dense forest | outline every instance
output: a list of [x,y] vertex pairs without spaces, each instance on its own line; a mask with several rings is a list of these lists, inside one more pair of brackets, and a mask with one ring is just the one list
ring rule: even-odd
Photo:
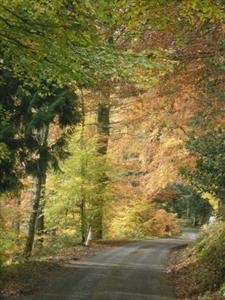
[[[225,279],[224,265],[225,223],[225,101],[225,0],[130,0],[81,0],[34,1],[30,0],[2,0],[0,4],[0,207],[0,271],[8,266],[85,243],[88,232],[91,227],[93,240],[113,240],[144,239],[152,237],[178,237],[183,226],[204,227],[202,239],[184,253],[192,264],[199,264],[203,274],[210,256],[215,250],[218,254],[217,259],[210,261],[211,274],[207,280],[199,278],[200,294],[210,290],[204,299],[219,299]],[[206,225],[211,215],[216,216],[216,225]],[[189,267],[180,262],[180,269]]]

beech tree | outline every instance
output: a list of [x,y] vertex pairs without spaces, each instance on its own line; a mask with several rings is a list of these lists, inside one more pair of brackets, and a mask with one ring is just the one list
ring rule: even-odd
[[47,227],[50,232],[53,228],[58,236],[61,230],[66,230],[72,233],[72,239],[76,238],[83,243],[85,240],[88,228],[92,224],[98,209],[98,205],[96,205],[100,197],[105,201],[110,198],[110,193],[109,189],[105,190],[101,188],[101,181],[102,173],[112,174],[112,168],[102,155],[99,155],[96,149],[96,138],[88,136],[88,128],[82,128],[82,125],[77,128],[76,132],[68,139],[68,149],[70,156],[60,164],[61,172],[53,173],[50,174],[46,189],[46,197],[47,201],[46,205],[47,223]]
[[[151,27],[155,29],[163,28],[167,22],[174,22],[166,16],[163,20],[159,17],[164,13],[163,9],[167,8],[173,2],[163,1],[157,3],[154,1],[133,1],[129,2],[125,1],[103,1],[92,4],[98,11],[97,23],[99,28],[99,33],[104,42],[116,53],[118,57],[117,62],[112,69],[108,69],[108,73],[100,80],[96,81],[93,91],[96,99],[97,105],[96,111],[97,117],[97,128],[99,137],[97,147],[97,151],[104,156],[107,154],[110,131],[110,122],[111,110],[119,105],[119,101],[111,100],[117,96],[118,100],[123,93],[125,98],[129,94],[125,92],[127,86],[129,91],[131,86],[133,90],[139,90],[136,86],[138,83],[150,87],[152,83],[151,77],[155,70],[167,70],[171,68],[169,61],[163,64],[159,64],[157,59],[162,53],[155,51],[139,51],[135,50],[135,45],[141,35]],[[98,209],[98,213],[93,225],[96,237],[100,239],[103,237],[103,200],[99,198]],[[104,189],[107,184],[107,176],[102,173],[102,188]],[[151,10],[152,14],[150,18],[146,13]]]
[[[27,84],[41,81],[43,77],[47,78],[60,84],[70,81],[71,79],[84,82],[88,80],[92,80],[90,76],[90,69],[86,65],[92,62],[97,69],[99,56],[95,47],[98,42],[95,27],[92,18],[93,13],[87,2],[73,1],[55,1],[51,3],[44,1],[38,3],[34,1],[17,0],[13,1],[3,0],[0,5],[1,43],[1,50],[5,57],[10,57],[12,61],[13,69],[17,75],[23,79]],[[82,69],[86,66],[86,70]]]

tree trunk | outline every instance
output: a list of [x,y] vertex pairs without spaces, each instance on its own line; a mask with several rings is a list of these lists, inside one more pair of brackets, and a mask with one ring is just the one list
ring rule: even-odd
[[[98,104],[97,119],[98,136],[97,152],[101,155],[106,155],[107,153],[108,147],[108,143],[110,131],[110,94],[109,92],[105,94],[105,101]],[[101,195],[97,201],[96,206],[95,212],[96,211],[95,217],[94,217],[92,226],[93,230],[93,235],[95,239],[102,239],[103,237],[103,220],[104,202]],[[101,191],[99,192],[100,196],[105,188],[107,177],[105,173],[103,173],[101,178],[99,179],[100,187]]]
[[84,198],[82,196],[81,200],[80,209],[81,227],[81,242],[83,243],[85,242],[86,232],[86,221],[85,206]]
[[93,219],[93,220],[92,224],[94,225],[93,228],[93,233],[94,239],[99,240],[103,239],[103,202],[101,198],[99,198],[96,204],[95,215]]
[[15,230],[18,236],[20,232],[20,225],[21,221],[20,212],[20,206],[21,202],[20,195],[19,197],[15,199],[15,204],[16,210],[15,219],[13,221],[13,227]]
[[191,216],[190,207],[190,200],[187,200],[187,203],[186,216],[188,220]]
[[[46,177],[46,172],[47,168],[45,154],[46,156],[45,151],[42,150],[47,148],[48,131],[48,127],[44,124],[42,128],[40,130],[37,135],[37,141],[38,139],[40,149],[38,154],[38,158],[36,166],[36,174],[34,177],[33,194],[32,205],[32,209],[30,217],[29,225],[28,230],[28,235],[24,251],[24,256],[29,257],[31,254],[33,247],[34,240],[36,227],[37,223],[37,219],[39,211],[42,192],[42,185],[44,181],[45,183]],[[45,209],[43,205],[42,210]],[[43,219],[44,221],[44,217],[43,215]]]
[[41,196],[42,176],[39,175],[39,176],[34,177],[33,191],[32,206],[32,210],[29,223],[28,231],[28,235],[24,251],[24,256],[28,257],[30,256],[32,251],[35,233],[36,222],[37,218],[40,200]]
[[45,202],[45,194],[46,176],[46,170],[43,174],[42,178],[41,189],[40,201],[39,206],[37,219],[36,230],[38,236],[39,236],[38,240],[38,244],[41,248],[42,247],[44,240],[43,235],[45,232],[45,218],[44,214]]
[[225,203],[224,203],[221,201],[219,201],[218,206],[218,215],[220,219],[224,221],[225,219]]
[[85,161],[84,156],[85,144],[84,137],[85,131],[84,133],[85,127],[85,108],[83,94],[81,98],[82,100],[82,119],[81,126],[80,147],[82,151],[80,164],[81,166],[80,172],[81,178],[80,198],[80,219],[81,225],[80,223],[81,237],[81,242],[84,243],[85,243],[86,231],[86,217],[85,204],[86,202],[84,190],[85,170]]
[[195,227],[197,226],[197,219],[195,215],[194,214],[193,219],[192,225]]
[[109,103],[100,103],[98,104],[97,119],[98,132],[99,136],[98,141],[98,146],[97,150],[99,154],[106,155],[107,153],[109,136],[110,132],[110,107]]

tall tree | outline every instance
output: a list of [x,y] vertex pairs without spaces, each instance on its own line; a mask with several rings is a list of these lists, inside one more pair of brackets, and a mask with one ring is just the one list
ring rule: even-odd
[[[134,0],[130,2],[124,1],[103,1],[92,4],[98,11],[98,21],[99,32],[102,38],[108,46],[118,57],[117,62],[112,70],[111,68],[103,79],[96,83],[94,89],[97,95],[97,128],[99,136],[97,151],[104,156],[107,154],[108,143],[110,132],[110,116],[112,108],[117,104],[112,98],[121,94],[121,90],[125,92],[126,86],[131,86],[135,91],[135,85],[139,82],[143,81],[148,82],[148,86],[151,86],[150,80],[146,80],[147,77],[150,78],[150,74],[154,68],[159,70],[159,64],[150,58],[149,53],[136,50],[134,44],[138,41],[140,36],[151,27],[159,29],[163,27],[167,23],[173,21],[167,17],[162,18],[165,8],[169,7],[171,1],[160,1],[160,4],[153,1],[138,1]],[[102,238],[103,234],[103,200],[99,198],[98,209],[98,214],[93,226],[95,231],[96,238]],[[104,189],[107,182],[107,176],[102,173],[102,188]],[[146,12],[150,10],[153,12],[150,18]],[[160,53],[156,53],[152,56],[157,57]]]
[[86,146],[85,137],[85,116],[86,118],[85,111],[85,104],[84,100],[83,91],[81,91],[81,123],[80,144],[80,148],[82,152],[80,162],[80,174],[81,178],[80,191],[80,209],[81,229],[81,240],[83,244],[85,241],[87,229],[86,210],[86,197],[84,189],[85,180],[86,172],[86,161],[85,154],[84,156]]
[[[62,229],[68,230],[74,234],[72,238],[76,238],[83,242],[87,232],[88,225],[91,225],[96,213],[95,209],[98,208],[95,204],[101,196],[104,199],[110,197],[110,192],[107,190],[102,190],[100,180],[103,172],[111,175],[112,167],[108,165],[103,157],[96,152],[96,138],[91,135],[89,131],[89,127],[82,128],[82,123],[69,140],[69,144],[68,149],[71,154],[60,166],[62,172],[58,172],[50,175],[47,185],[46,193],[47,197],[46,207],[47,219],[47,225],[49,229],[54,228],[59,232]],[[101,195],[102,191],[104,195]]]
[[[27,148],[29,152],[29,156],[27,162],[27,172],[31,174],[34,178],[33,197],[32,203],[33,203],[29,226],[29,230],[24,253],[27,257],[31,254],[34,239],[36,222],[37,222],[38,210],[40,213],[39,218],[40,216],[39,230],[43,231],[43,210],[44,204],[43,199],[43,195],[47,169],[51,167],[57,168],[59,159],[65,156],[66,153],[64,149],[66,141],[64,131],[68,125],[74,125],[80,121],[80,111],[78,97],[73,93],[71,89],[67,88],[58,89],[52,84],[49,89],[49,95],[44,97],[39,97],[39,91],[31,90],[27,97],[25,94],[23,100],[28,101],[29,106],[26,112],[25,135]],[[49,126],[54,123],[58,124],[61,129],[61,133],[51,146],[48,142]],[[36,145],[33,149],[29,149],[30,144]],[[39,206],[42,199],[41,208]]]

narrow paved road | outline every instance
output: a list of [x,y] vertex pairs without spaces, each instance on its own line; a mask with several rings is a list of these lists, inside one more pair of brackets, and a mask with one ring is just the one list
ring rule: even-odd
[[31,299],[40,300],[63,300],[69,299],[102,300],[170,300],[174,299],[172,289],[167,281],[165,272],[168,255],[172,248],[187,243],[187,240],[163,239],[158,240],[152,240],[136,242],[122,246],[109,249],[103,251],[97,255],[80,261],[72,261],[64,266],[64,271],[55,278],[49,281],[49,287],[32,296],[26,296],[19,298],[25,300]]

